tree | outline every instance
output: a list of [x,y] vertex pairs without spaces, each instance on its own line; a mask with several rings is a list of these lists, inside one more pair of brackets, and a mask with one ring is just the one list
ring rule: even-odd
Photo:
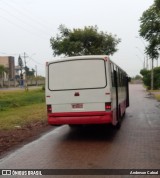
[[141,18],[140,19],[140,28],[139,32],[140,36],[142,36],[147,42],[148,40],[148,45],[146,48],[146,52],[150,57],[152,61],[151,79],[151,87],[153,90],[153,81],[154,77],[153,66],[153,61],[154,59],[158,59],[159,55],[160,47],[160,11],[160,0],[154,0],[154,1],[153,5],[149,7],[150,8],[145,11],[144,11]]
[[18,61],[18,65],[20,66],[21,74],[22,76],[23,63],[21,56],[19,54]]
[[0,78],[4,79],[3,78],[3,76],[5,71],[5,67],[2,65],[0,65]]
[[121,40],[115,35],[109,34],[107,32],[103,32],[103,31],[98,32],[98,27],[96,26],[92,26],[84,27],[83,29],[77,28],[79,29],[74,29],[72,30],[67,28],[63,25],[60,25],[58,29],[59,29],[60,34],[57,34],[56,37],[51,37],[50,42],[51,46],[53,50],[53,54],[54,56],[59,55],[71,56],[80,55],[86,55],[103,54],[112,55],[118,50],[116,47]]
[[[146,85],[148,89],[151,89],[151,70],[144,69],[143,68],[140,72],[143,77],[143,79],[142,79],[145,85],[145,87]],[[154,67],[154,82],[155,80],[154,85],[154,89],[159,89],[160,87],[160,67],[156,67],[155,69]]]
[[29,67],[25,66],[27,67],[24,67],[26,72],[27,77],[34,77],[35,70],[33,69],[30,70]]
[[4,77],[4,73],[8,74],[9,72],[9,68],[7,68],[2,65],[0,65],[0,77],[3,78]]
[[2,65],[0,65],[0,75],[1,83],[1,87],[3,87],[4,73],[6,70],[4,66]]
[[133,78],[136,80],[142,80],[142,77],[139,75],[137,75]]
[[152,58],[150,59],[158,59],[159,55],[160,45],[160,0],[155,0],[153,5],[149,7],[150,8],[145,11],[144,11],[141,18],[140,19],[140,28],[139,32],[142,37],[149,42],[149,43],[146,49],[146,53]]

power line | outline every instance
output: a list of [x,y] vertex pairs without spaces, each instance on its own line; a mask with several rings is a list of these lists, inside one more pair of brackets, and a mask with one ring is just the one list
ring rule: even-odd
[[12,53],[0,52],[0,54],[1,54],[9,56],[18,56],[20,54],[16,53]]
[[44,64],[38,62],[34,59],[30,57],[27,58],[29,58],[35,63],[41,65],[45,66],[44,65]]
[[[3,18],[0,14],[0,17],[8,22],[10,23],[8,24],[11,24],[17,27],[18,29],[18,27],[31,34],[40,38],[42,38],[47,39],[43,36],[38,35],[38,33],[32,31],[28,31],[27,29],[20,25],[15,23],[9,19],[3,16]],[[0,7],[0,9],[1,9],[1,8]]]
[[[2,2],[7,4],[9,6],[15,9],[16,9],[16,13],[18,10],[19,12],[24,14],[26,17],[26,15],[30,18],[32,19],[40,25],[45,26],[46,24],[46,20],[44,18],[45,22],[45,23],[42,23],[42,20],[41,22],[42,18],[41,20],[37,19],[34,19],[33,16],[30,16],[30,13],[28,10],[28,8],[27,10],[24,6],[23,9],[26,11],[21,10],[22,9],[17,8],[14,6],[10,4],[5,1],[1,0]],[[25,14],[24,12],[28,11],[29,12],[29,13]],[[12,3],[13,5],[13,1],[9,1]]]
[[[26,25],[27,27],[27,28],[32,26],[33,27],[32,30],[36,27],[35,26],[31,24],[30,24],[27,22],[26,22],[22,19],[18,17],[9,11],[5,10],[7,9],[0,8],[2,11],[7,12],[7,15],[12,15],[10,16],[17,18],[15,19]],[[44,31],[43,33],[38,30],[38,32],[39,32],[44,35],[46,35],[46,34]],[[4,18],[4,17],[3,16],[3,18]],[[12,23],[13,25],[13,22]],[[36,32],[36,34],[37,34],[37,33]],[[48,34],[47,35],[48,37]]]
[[45,31],[45,34],[49,35],[48,31],[47,33],[45,26],[46,28],[46,22],[44,25],[41,20],[37,19],[34,19],[32,15],[31,17],[29,13],[25,13],[26,11],[30,12],[25,8],[24,7],[22,8],[26,10],[25,11],[21,10],[22,9],[17,8],[14,6],[5,1],[2,0],[0,0],[8,6],[12,8],[10,9],[15,9],[16,11],[14,12],[19,12],[22,17],[22,13],[24,17],[25,15],[28,19],[29,17],[33,22],[34,20],[34,25],[35,23],[39,25],[40,28],[41,26],[41,31],[42,29],[44,33]]

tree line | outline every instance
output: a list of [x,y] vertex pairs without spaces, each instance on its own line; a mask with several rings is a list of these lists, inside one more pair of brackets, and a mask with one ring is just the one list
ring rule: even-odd
[[149,88],[154,89],[160,88],[160,81],[159,77],[160,75],[160,71],[158,67],[156,68],[154,68],[154,60],[158,60],[160,52],[160,0],[154,0],[154,3],[145,11],[143,13],[140,19],[140,28],[139,32],[140,36],[144,38],[147,42],[148,44],[146,47],[145,51],[147,55],[149,55],[150,58],[152,62],[152,69],[150,70],[145,70],[145,69],[140,72],[142,74],[144,83],[149,87]]
[[[147,89],[151,89],[151,70],[143,69],[140,71],[140,74],[144,77],[142,78],[143,82],[147,88]],[[153,85],[153,89],[160,89],[160,67],[156,67],[153,69],[154,75],[154,79],[153,77],[154,82]]]

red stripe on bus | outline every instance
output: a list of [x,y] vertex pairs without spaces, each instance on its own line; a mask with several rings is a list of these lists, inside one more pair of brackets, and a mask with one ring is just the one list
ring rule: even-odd
[[112,112],[103,112],[96,111],[98,112],[80,112],[72,113],[74,112],[66,113],[53,113],[48,115],[48,123],[51,124],[98,124],[111,123],[112,121]]

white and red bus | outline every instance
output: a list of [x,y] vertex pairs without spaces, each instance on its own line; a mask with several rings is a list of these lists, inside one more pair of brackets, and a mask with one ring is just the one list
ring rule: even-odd
[[71,126],[77,125],[92,124],[106,124],[110,123],[115,126],[120,127],[121,119],[124,114],[126,109],[129,105],[129,91],[128,86],[129,78],[125,72],[113,62],[109,58],[108,56],[96,55],[91,56],[80,56],[63,58],[52,61],[46,63],[46,99],[48,118],[48,123],[52,125],[60,125],[67,124]]

